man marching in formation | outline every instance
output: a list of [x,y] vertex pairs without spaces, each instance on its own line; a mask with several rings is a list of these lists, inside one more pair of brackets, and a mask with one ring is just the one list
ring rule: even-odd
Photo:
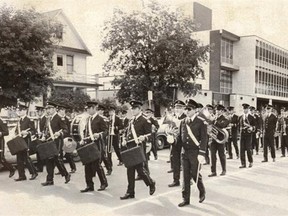
[[[288,149],[288,126],[287,109],[281,108],[281,115],[278,119],[272,111],[273,107],[269,105],[265,106],[265,115],[258,115],[255,108],[246,103],[242,104],[244,114],[236,116],[234,107],[227,107],[229,113],[225,112],[225,107],[219,104],[214,107],[208,103],[205,107],[190,98],[185,103],[180,100],[175,101],[171,110],[169,123],[173,131],[173,139],[171,143],[171,172],[173,172],[173,182],[168,187],[180,186],[181,165],[183,170],[182,201],[178,206],[182,207],[190,204],[191,180],[193,180],[199,191],[199,202],[202,203],[206,197],[206,192],[200,172],[204,161],[209,164],[209,156],[208,145],[211,151],[211,173],[209,177],[217,176],[216,168],[217,152],[220,159],[222,169],[221,176],[226,175],[226,152],[228,159],[233,159],[232,144],[234,148],[237,160],[240,156],[241,168],[246,168],[246,154],[249,162],[248,168],[253,167],[253,148],[259,153],[259,140],[262,135],[264,141],[263,150],[264,163],[268,161],[268,149],[270,150],[272,159],[275,163],[276,154],[275,145],[275,133],[279,134],[280,138],[282,158],[286,156]],[[142,102],[130,100],[132,118],[128,120],[126,110],[120,110],[121,118],[117,114],[117,106],[106,107],[96,102],[90,101],[86,103],[85,111],[89,114],[79,142],[80,148],[93,144],[99,153],[96,159],[84,165],[86,188],[81,193],[94,191],[93,177],[97,174],[100,181],[99,191],[105,190],[109,185],[101,163],[104,162],[107,170],[107,175],[111,175],[112,169],[112,152],[115,151],[120,165],[124,164],[127,169],[127,176],[128,186],[125,194],[119,198],[123,200],[135,198],[135,171],[149,188],[149,194],[153,195],[156,190],[156,183],[150,176],[148,165],[148,158],[146,154],[147,143],[152,141],[152,149],[156,160],[157,152],[156,136],[159,125],[152,109],[147,109],[142,113]],[[16,153],[19,177],[15,181],[26,181],[25,165],[31,174],[30,180],[34,180],[43,169],[46,164],[47,174],[46,182],[41,184],[45,186],[54,185],[54,169],[56,165],[60,173],[65,179],[65,183],[69,183],[71,175],[67,171],[63,162],[63,139],[71,136],[71,122],[65,113],[66,106],[48,101],[46,107],[37,107],[38,119],[35,123],[27,116],[28,106],[19,105],[17,113],[20,118],[16,126],[15,133],[27,147]],[[44,143],[51,141],[55,144],[59,154],[42,161],[37,151],[37,170],[28,155],[32,148],[31,141],[37,139]],[[6,123],[0,118],[0,161],[3,166],[10,171],[9,177],[13,176],[16,169],[4,159],[4,136],[8,136],[9,131]],[[64,156],[71,166],[71,174],[77,170],[71,153]],[[239,131],[240,137],[240,154],[237,141]],[[109,113],[106,117],[104,115],[106,108]],[[227,144],[227,152],[224,151]]]

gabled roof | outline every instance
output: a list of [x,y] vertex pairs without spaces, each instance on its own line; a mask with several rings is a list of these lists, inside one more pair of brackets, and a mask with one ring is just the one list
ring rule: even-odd
[[55,18],[60,15],[62,15],[65,20],[68,24],[71,29],[84,48],[85,49],[81,52],[83,53],[92,56],[91,52],[90,51],[84,42],[75,28],[71,22],[65,14],[62,9],[58,9],[56,10],[50,11],[42,13],[43,15],[51,18]]

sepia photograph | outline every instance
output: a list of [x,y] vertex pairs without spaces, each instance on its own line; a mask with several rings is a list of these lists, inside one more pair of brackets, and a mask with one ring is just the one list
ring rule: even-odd
[[288,86],[288,38],[286,32],[288,21],[285,15],[288,10],[288,0],[113,0],[0,0],[0,216],[189,216],[288,216]]

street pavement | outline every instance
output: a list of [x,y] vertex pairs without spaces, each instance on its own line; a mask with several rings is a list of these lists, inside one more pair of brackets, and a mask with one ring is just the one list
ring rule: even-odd
[[[116,166],[117,162],[114,155],[114,165],[112,175],[107,177],[109,185],[105,191],[98,192],[97,189],[100,185],[98,178],[94,178],[95,186],[95,191],[83,194],[78,191],[85,188],[85,183],[83,166],[79,161],[77,164],[77,172],[72,175],[71,182],[64,184],[65,179],[60,176],[55,176],[54,182],[54,186],[42,187],[40,182],[44,182],[46,177],[46,172],[40,173],[37,179],[33,181],[15,182],[13,179],[18,177],[16,173],[12,179],[9,179],[7,170],[0,173],[0,215],[7,216],[20,216],[43,215],[56,216],[75,215],[79,216],[118,215],[134,215],[138,216],[155,215],[163,215],[168,216],[180,215],[205,216],[209,215],[214,216],[272,216],[288,215],[288,157],[284,158],[280,158],[280,150],[277,151],[277,155],[276,162],[272,162],[272,158],[268,163],[261,163],[262,159],[262,151],[258,155],[254,155],[254,166],[251,168],[239,169],[240,163],[240,159],[227,160],[227,175],[209,178],[210,166],[208,165],[203,166],[202,173],[206,190],[206,199],[203,203],[199,203],[199,194],[197,189],[195,192],[195,184],[192,184],[191,205],[179,208],[178,203],[182,201],[181,194],[181,187],[168,188],[168,184],[173,180],[172,174],[166,173],[170,168],[170,164],[166,162],[169,158],[169,149],[159,150],[159,159],[156,160],[152,157],[149,164],[151,176],[156,182],[156,191],[154,195],[149,196],[149,187],[146,187],[143,181],[136,181],[135,199],[121,200],[118,198],[125,194],[127,186],[126,174],[126,170],[124,166]],[[219,175],[221,172],[220,161],[218,159],[217,170]],[[68,163],[64,165],[68,168]],[[28,172],[26,172],[28,178]]]

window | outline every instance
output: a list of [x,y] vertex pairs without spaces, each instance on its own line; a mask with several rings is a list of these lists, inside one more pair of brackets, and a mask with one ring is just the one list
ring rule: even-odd
[[232,73],[230,71],[222,70],[220,72],[220,91],[221,93],[225,93],[229,94],[232,93]]
[[67,73],[73,73],[74,61],[73,56],[67,55],[67,64],[66,62],[67,66]]
[[61,55],[57,55],[57,66],[63,66],[63,56]]
[[221,62],[230,63],[228,64],[233,64],[233,42],[229,40],[222,38],[221,41]]

